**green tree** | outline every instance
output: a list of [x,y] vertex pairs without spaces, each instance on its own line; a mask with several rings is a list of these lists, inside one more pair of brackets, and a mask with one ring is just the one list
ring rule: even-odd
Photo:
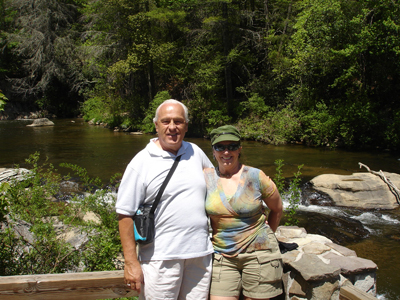
[[[10,85],[7,80],[7,78],[17,73],[19,67],[17,57],[13,55],[12,50],[16,44],[8,42],[8,37],[9,33],[13,31],[12,24],[13,19],[16,11],[12,9],[10,3],[12,2],[9,0],[0,0],[0,46],[2,50],[0,53],[0,90],[5,93],[9,96]],[[0,100],[1,104],[0,105],[3,108],[6,100],[5,95]]]
[[[87,41],[83,45],[92,59],[90,63],[97,70],[96,88],[88,93],[91,102],[96,101],[100,103],[96,107],[103,106],[102,111],[112,116],[118,116],[127,111],[131,119],[142,120],[146,110],[158,91],[172,85],[167,81],[174,80],[173,70],[168,63],[174,55],[172,51],[174,40],[182,35],[178,26],[182,19],[182,12],[168,9],[168,3],[143,1],[122,1],[89,1],[85,8]],[[141,124],[135,123],[136,128],[140,128]]]
[[317,103],[323,103],[327,105],[329,113],[333,116],[338,132],[339,143],[349,146],[367,146],[376,145],[397,146],[386,138],[390,135],[395,141],[398,135],[397,131],[387,127],[396,117],[396,113],[399,109],[399,103],[395,100],[399,90],[399,86],[394,79],[398,77],[399,63],[399,43],[398,34],[399,14],[399,3],[391,1],[344,1],[340,0],[330,1],[320,0],[318,1],[303,1],[295,27],[296,31],[291,41],[292,57],[292,67],[290,71],[297,83],[291,87],[291,96],[295,104],[306,111],[315,107]]
[[71,0],[15,0],[9,3],[13,9],[18,12],[14,20],[14,32],[8,35],[8,42],[15,44],[14,53],[21,59],[20,72],[10,78],[13,85],[13,94],[31,101],[41,99],[38,103],[41,108],[51,110],[56,113],[71,113],[70,106],[77,106],[77,94],[72,91],[73,83],[76,75],[71,68],[74,64],[75,55],[74,38],[72,30],[72,26],[79,16],[76,5]]

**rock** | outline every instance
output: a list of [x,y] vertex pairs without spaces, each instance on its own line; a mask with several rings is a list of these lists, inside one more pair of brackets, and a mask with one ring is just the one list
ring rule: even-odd
[[[338,206],[351,207],[366,209],[393,209],[399,206],[394,195],[390,190],[388,186],[379,176],[369,173],[360,172],[347,175],[324,174],[313,178],[310,182],[315,190],[321,193],[328,195],[333,201],[334,205]],[[400,187],[400,175],[394,173],[382,172],[396,187]]]
[[309,254],[314,254],[319,255],[331,250],[332,248],[329,247],[324,244],[316,242],[311,242],[303,247],[304,253]]
[[340,294],[339,285],[339,281],[335,280],[330,280],[332,281],[326,281],[312,286],[312,290],[311,299],[339,299],[339,292]]
[[375,295],[376,293],[376,273],[372,272],[368,274],[363,273],[355,275],[354,276],[353,278],[354,286],[355,287],[363,291],[366,291],[371,294]]
[[41,118],[39,119],[35,119],[32,124],[27,125],[28,127],[32,127],[47,126],[54,126],[55,124],[53,122],[46,118]]
[[320,259],[315,255],[303,254],[300,260],[290,263],[290,267],[294,269],[301,274],[302,278],[303,278],[307,281],[325,281],[336,277],[339,281],[340,267],[326,264]]
[[77,250],[81,248],[83,244],[87,243],[90,239],[87,233],[82,233],[80,229],[78,228],[72,228],[72,229],[58,236],[58,238],[62,239],[68,243]]
[[27,175],[32,174],[32,171],[29,170],[24,168],[14,169],[4,168],[0,168],[0,183],[5,182],[9,182],[12,180],[23,180],[25,179]]
[[303,238],[307,236],[307,233],[305,229],[304,228],[300,228],[296,226],[287,226],[283,227],[279,227],[279,232],[281,236],[288,238]]
[[295,295],[303,297],[305,297],[308,289],[306,282],[307,281],[301,280],[300,281],[294,280],[293,281],[290,287],[290,295]]
[[285,255],[282,256],[283,263],[288,265],[291,261],[292,262],[296,261],[299,256],[300,258],[300,251],[296,250],[291,250],[293,251],[286,252]]
[[312,228],[313,232],[314,233],[320,236],[329,236],[329,239],[338,244],[344,244],[353,243],[362,240],[369,237],[370,233],[359,220],[349,218],[345,215],[334,215],[316,214],[311,211],[301,211],[297,214],[302,218],[302,224],[307,228]]
[[370,260],[352,256],[351,257],[343,256],[332,253],[327,253],[329,254],[323,255],[324,258],[329,260],[330,265],[339,267],[341,270],[341,274],[344,275],[356,274],[358,273],[372,271],[377,269],[377,265]]
[[[8,218],[10,217],[6,216],[7,220],[8,223],[12,226],[14,234],[18,237],[20,237],[27,241],[29,242],[27,243],[33,244],[35,240],[34,237],[33,233],[30,230],[31,226],[28,222],[21,220],[18,222],[13,222]],[[1,229],[4,230],[4,228]]]
[[330,247],[332,249],[338,252],[340,255],[349,256],[349,257],[352,256],[356,257],[357,256],[356,252],[345,247],[334,243],[326,243],[326,245]]
[[91,211],[88,212],[87,211],[83,217],[83,220],[86,222],[92,221],[93,222],[96,224],[100,224],[101,222],[100,218],[93,212],[89,212]]
[[80,192],[79,188],[79,184],[77,182],[69,181],[62,181],[60,184],[60,192],[62,195],[66,194],[70,195],[70,194],[74,193],[76,194]]
[[279,241],[298,244],[298,248],[294,250],[282,254],[282,259],[284,266],[283,282],[286,300],[302,299],[315,300],[325,299],[334,300],[339,300],[340,287],[351,285],[374,296],[376,295],[376,275],[377,265],[373,262],[367,259],[357,257],[356,253],[352,250],[332,242],[331,240],[323,236],[314,234],[308,234],[304,228],[300,228],[296,226],[279,226],[276,232],[276,236]]

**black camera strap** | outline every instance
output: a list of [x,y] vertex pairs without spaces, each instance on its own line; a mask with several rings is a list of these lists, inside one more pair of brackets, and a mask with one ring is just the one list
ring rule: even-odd
[[180,156],[177,156],[162,185],[157,195],[149,213],[149,215],[154,215],[155,210],[167,185],[175,170],[180,160],[182,155],[178,155]]

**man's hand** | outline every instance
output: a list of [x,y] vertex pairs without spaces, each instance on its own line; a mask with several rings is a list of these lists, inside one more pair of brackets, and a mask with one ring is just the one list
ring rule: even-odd
[[136,248],[136,244],[134,236],[133,225],[133,221],[131,216],[121,215],[120,213],[119,217],[119,230],[120,234],[121,242],[123,249],[125,261],[124,276],[125,283],[133,290],[135,290],[140,293],[144,279],[143,273],[139,262],[137,258]]
[[141,292],[142,284],[144,283],[144,279],[142,270],[139,262],[137,260],[133,262],[125,262],[124,275],[125,282],[132,290],[136,290],[139,294]]

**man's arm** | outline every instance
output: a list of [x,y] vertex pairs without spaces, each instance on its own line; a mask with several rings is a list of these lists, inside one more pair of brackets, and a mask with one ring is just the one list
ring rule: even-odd
[[139,262],[137,258],[136,248],[136,244],[134,236],[133,224],[133,220],[131,216],[119,214],[118,216],[119,222],[119,230],[120,234],[121,242],[123,249],[125,261],[124,274],[125,283],[130,285],[131,290],[136,290],[140,293],[142,285],[144,282],[144,278],[142,270]]
[[283,206],[281,198],[279,193],[277,189],[276,189],[272,195],[266,199],[264,199],[264,201],[270,210],[268,217],[268,223],[271,229],[275,232],[279,225],[283,212]]

